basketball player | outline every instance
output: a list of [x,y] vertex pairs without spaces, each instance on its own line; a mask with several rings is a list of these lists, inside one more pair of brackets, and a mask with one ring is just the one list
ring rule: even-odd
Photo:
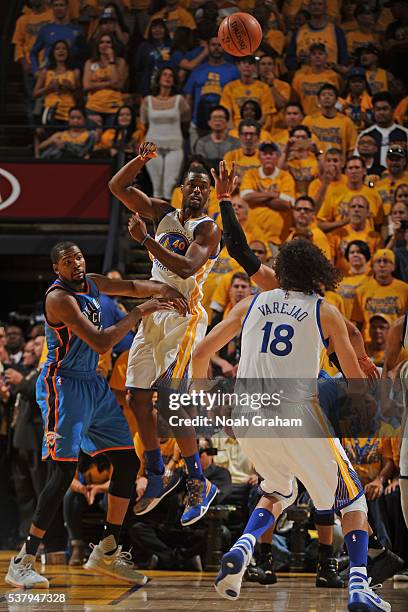
[[163,284],[150,281],[134,281],[116,280],[93,274],[87,275],[84,257],[78,246],[69,241],[56,244],[51,252],[53,268],[58,277],[45,294],[44,303],[45,329],[48,352],[46,361],[37,382],[37,401],[42,411],[44,430],[42,457],[51,460],[48,478],[39,498],[28,537],[19,553],[11,560],[5,581],[16,587],[48,588],[49,581],[34,570],[35,554],[60,504],[74,477],[80,449],[91,456],[106,451],[113,467],[108,496],[108,508],[103,537],[99,544],[95,546],[85,567],[97,573],[106,574],[128,583],[142,585],[148,579],[134,570],[129,553],[122,553],[118,541],[121,528],[129,503],[138,469],[138,461],[127,423],[105,379],[96,374],[98,355],[106,352],[126,335],[141,319],[161,309],[168,310],[173,307],[170,302],[152,299],[135,308],[115,325],[103,330],[101,323],[101,310],[98,298],[100,292],[110,295],[122,295],[140,298],[158,294],[170,300],[185,313],[186,302],[177,291]]
[[[401,348],[408,350],[408,311],[404,316],[399,318],[390,328],[387,336],[385,358],[384,366],[382,376],[386,379],[388,371],[393,369],[397,365]],[[407,415],[404,416],[406,420],[401,444],[400,457],[400,471],[399,482],[401,497],[401,503],[404,519],[408,529],[408,422]],[[406,401],[408,390],[408,369],[406,365],[402,368],[400,376],[405,384],[403,390],[405,400],[403,405],[407,405]]]
[[[143,515],[153,509],[179,482],[176,478],[166,485],[163,462],[158,440],[152,402],[153,389],[174,384],[179,389],[188,379],[192,351],[205,334],[207,326],[207,315],[201,304],[202,287],[220,250],[221,232],[213,220],[205,214],[210,192],[210,178],[204,167],[188,171],[180,188],[182,193],[182,210],[176,210],[165,201],[151,198],[132,186],[135,176],[150,159],[156,156],[156,145],[147,142],[140,146],[139,155],[122,168],[112,179],[109,185],[112,193],[136,214],[130,219],[129,230],[133,238],[145,246],[153,257],[152,279],[164,282],[178,290],[188,300],[190,311],[186,316],[168,312],[146,318],[134,340],[129,356],[126,385],[130,392],[130,404],[138,423],[138,430],[144,445],[148,483],[145,493],[134,508],[135,515]],[[188,491],[186,507],[181,519],[182,525],[189,525],[199,520],[205,513],[217,493],[217,488],[204,478],[200,464],[194,427],[186,428],[176,437],[187,467],[188,475],[187,487]],[[155,237],[150,236],[139,214],[155,223],[156,229]],[[161,402],[162,411],[166,409],[165,402]]]
[[[328,261],[319,249],[307,240],[297,239],[283,245],[276,260],[275,271],[280,288],[264,292],[242,301],[233,308],[227,318],[213,329],[196,349],[193,356],[193,373],[195,378],[205,378],[211,356],[231,339],[242,328],[241,353],[237,379],[285,379],[290,371],[295,379],[281,403],[300,416],[309,437],[293,439],[274,436],[271,430],[272,439],[257,437],[256,427],[250,425],[245,436],[238,438],[243,451],[253,463],[257,472],[264,477],[261,487],[263,495],[247,524],[243,534],[224,557],[215,585],[218,593],[225,598],[234,600],[239,597],[243,574],[252,556],[256,539],[272,526],[283,510],[293,503],[297,494],[294,477],[298,477],[306,487],[318,511],[340,511],[345,539],[350,560],[349,599],[348,610],[353,611],[377,610],[390,611],[392,606],[382,600],[370,589],[367,577],[368,534],[367,529],[367,507],[362,487],[338,439],[332,438],[325,425],[321,410],[316,401],[321,350],[331,341],[343,371],[348,380],[365,378],[349,339],[346,326],[338,310],[319,297],[322,285],[333,291],[339,279],[339,274]],[[304,382],[315,380],[313,389]]]

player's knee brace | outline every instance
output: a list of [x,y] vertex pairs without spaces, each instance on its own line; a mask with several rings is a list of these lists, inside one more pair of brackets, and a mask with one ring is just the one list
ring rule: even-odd
[[75,475],[77,464],[74,462],[52,461],[49,468],[48,478],[39,498],[33,518],[34,525],[40,529],[47,530]]
[[358,512],[358,511],[362,512],[367,515],[368,511],[367,503],[366,500],[365,495],[361,495],[358,499],[354,500],[351,504],[347,506],[340,511],[342,518],[346,513],[353,512]]
[[134,450],[128,449],[130,450],[123,450],[113,451],[108,454],[113,467],[113,470],[110,482],[109,491],[110,494],[118,497],[126,498],[130,498],[133,490],[140,464],[139,460]]
[[326,526],[333,526],[335,523],[334,516],[334,512],[325,513],[321,513],[317,512],[315,508],[313,512],[313,517],[315,524],[315,525]]

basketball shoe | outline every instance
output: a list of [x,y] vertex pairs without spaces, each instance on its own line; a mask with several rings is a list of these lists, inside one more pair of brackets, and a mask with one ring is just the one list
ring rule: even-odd
[[367,577],[358,571],[358,568],[352,568],[355,570],[351,572],[349,582],[349,595],[348,608],[349,612],[367,612],[374,611],[391,612],[391,605],[380,598],[370,586],[371,580],[367,581]]
[[49,589],[49,581],[35,570],[35,555],[24,554],[20,557],[14,557],[11,559],[5,581],[9,584],[16,587],[33,588],[42,588]]
[[180,482],[181,478],[179,474],[173,474],[170,480],[167,476],[148,473],[148,484],[142,497],[138,500],[134,506],[133,511],[135,515],[140,516],[146,514],[152,510],[172,491],[177,487]]
[[255,537],[250,534],[244,534],[237,542],[222,558],[220,571],[215,580],[215,590],[223,597],[230,600],[235,600],[239,598],[242,581],[246,570],[250,562],[256,541]]
[[[114,536],[110,535],[99,543],[98,545],[90,544],[92,552],[88,560],[83,567],[87,570],[100,574],[107,575],[127,583],[141,586],[147,583],[148,577],[136,571],[129,552],[122,552],[121,545],[116,548],[116,542]],[[110,553],[113,549],[115,551]]]
[[207,479],[187,479],[187,490],[188,494],[185,508],[181,518],[181,525],[186,526],[191,525],[200,520],[204,516],[212,502],[220,490]]

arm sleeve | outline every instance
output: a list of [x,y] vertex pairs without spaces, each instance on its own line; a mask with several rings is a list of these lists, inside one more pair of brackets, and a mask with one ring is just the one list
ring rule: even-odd
[[339,26],[335,26],[336,39],[338,51],[338,57],[337,55],[338,63],[341,65],[347,66],[349,62],[346,37],[343,30]]
[[243,230],[237,219],[234,211],[231,202],[227,200],[222,200],[220,204],[221,215],[223,224],[223,235],[228,252],[244,269],[249,276],[254,275],[259,269],[261,265],[261,261],[250,249]]

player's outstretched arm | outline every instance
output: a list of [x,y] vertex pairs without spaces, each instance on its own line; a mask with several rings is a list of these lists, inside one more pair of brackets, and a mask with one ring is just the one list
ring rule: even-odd
[[341,368],[345,376],[348,380],[366,378],[360,366],[356,355],[350,340],[346,324],[340,312],[333,306],[323,301],[321,305],[321,320],[324,337],[329,339],[339,360]]
[[405,317],[403,316],[396,320],[389,329],[386,342],[384,365],[382,372],[382,377],[386,379],[388,371],[392,370],[398,363],[398,359],[402,346]]
[[71,331],[85,342],[99,354],[105,353],[121,340],[141,319],[141,318],[159,310],[172,310],[173,308],[169,302],[154,298],[135,308],[117,323],[104,330],[100,330],[87,319],[80,310],[75,298],[61,291],[54,291],[47,296],[46,303],[46,312],[48,321],[61,323],[69,327]]
[[[366,352],[363,337],[361,333],[357,327],[342,314],[341,315],[347,328],[347,330],[349,339],[357,358],[360,367],[366,376],[372,380],[377,380],[380,376],[379,372],[375,364],[371,361]],[[334,352],[332,341],[330,341],[327,351],[331,361],[338,367],[340,364],[336,362],[338,361],[337,356]]]
[[241,301],[233,307],[227,317],[217,325],[213,327],[206,337],[200,342],[193,353],[192,359],[193,377],[196,379],[202,379],[207,378],[209,363],[212,356],[232,339],[236,336],[241,327],[243,320],[254,297],[251,296]]
[[157,156],[155,143],[144,142],[139,146],[139,155],[124,166],[115,174],[109,182],[109,187],[113,195],[121,201],[127,208],[133,212],[139,213],[143,216],[154,221],[166,212],[173,208],[164,201],[149,197],[140,190],[132,186],[135,177],[149,160]]

